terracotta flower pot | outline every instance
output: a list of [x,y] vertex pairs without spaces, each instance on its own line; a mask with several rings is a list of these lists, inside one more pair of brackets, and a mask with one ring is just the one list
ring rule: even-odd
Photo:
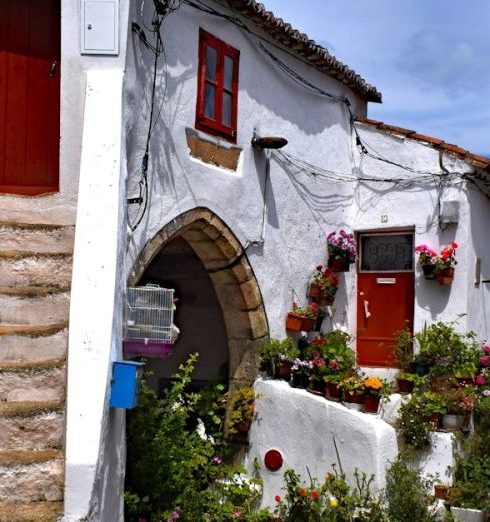
[[291,373],[292,363],[291,361],[281,361],[279,362],[274,364],[274,377],[277,379],[282,379],[288,381],[289,381],[291,377]]
[[337,384],[327,382],[326,385],[326,397],[331,400],[338,401],[341,399],[341,394],[342,396],[341,390]]
[[320,296],[318,296],[317,301],[319,306],[329,306],[333,305],[334,301],[334,297],[326,296],[320,294]]
[[302,331],[310,331],[314,329],[316,322],[316,318],[313,319],[297,315],[293,313],[288,313],[286,320],[286,329],[288,330],[297,332]]
[[349,257],[344,257],[338,258],[340,257],[333,258],[335,257],[328,257],[328,268],[333,272],[348,272],[350,269],[350,262]]
[[245,434],[243,433],[248,433],[251,427],[251,421],[240,421],[236,426],[236,430],[240,433]]
[[401,393],[411,393],[413,390],[414,386],[414,382],[410,380],[406,379],[402,379],[397,377],[397,381],[398,391]]
[[308,290],[308,295],[309,297],[316,298],[320,296],[321,294],[321,287],[318,285],[314,283],[311,283]]
[[436,271],[435,274],[436,278],[438,282],[441,286],[447,286],[451,285],[452,282],[454,277],[454,268],[444,268],[446,269]]
[[435,498],[442,500],[446,500],[448,495],[448,486],[441,484],[435,484],[434,487],[434,494]]
[[320,396],[325,396],[325,383],[324,381],[317,378],[312,378],[307,389],[307,391],[315,395]]
[[355,404],[362,404],[364,401],[364,395],[361,393],[356,393],[346,392],[344,395],[344,402]]
[[379,407],[380,400],[380,396],[376,395],[368,394],[364,397],[363,407],[363,411],[366,413],[370,413],[377,414]]
[[435,270],[435,265],[433,264],[426,264],[421,266],[424,274],[424,278],[427,280],[433,280],[436,278],[434,270]]

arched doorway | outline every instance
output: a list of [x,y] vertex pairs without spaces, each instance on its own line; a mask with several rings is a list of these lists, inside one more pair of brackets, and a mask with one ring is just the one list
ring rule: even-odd
[[[144,248],[128,281],[129,287],[150,282],[172,285],[176,288],[180,311],[176,315],[176,324],[181,330],[181,341],[182,353],[178,355],[179,341],[175,345],[175,364],[188,353],[195,351],[201,352],[201,360],[197,369],[197,378],[209,379],[226,365],[230,386],[250,384],[256,376],[258,367],[258,350],[268,335],[268,326],[259,287],[242,246],[226,224],[209,209],[197,208],[182,214],[163,227]],[[154,369],[157,378],[166,378],[174,365],[159,361]],[[202,307],[208,307],[208,323]]]

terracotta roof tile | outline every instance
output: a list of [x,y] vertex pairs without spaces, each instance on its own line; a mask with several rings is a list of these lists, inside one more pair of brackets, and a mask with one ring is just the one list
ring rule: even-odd
[[363,78],[332,55],[325,49],[305,34],[293,28],[290,24],[285,22],[280,18],[276,18],[272,12],[266,10],[263,4],[254,0],[220,0],[235,10],[243,14],[262,27],[273,37],[309,63],[320,69],[329,75],[334,77],[360,95],[368,101],[378,102],[382,101],[381,93],[372,85],[366,82]]
[[448,152],[469,161],[475,166],[480,169],[490,172],[490,158],[479,156],[472,153],[453,144],[449,144],[438,138],[418,133],[414,131],[395,126],[387,125],[380,121],[367,118],[356,118],[357,122],[362,124],[371,126],[388,133],[405,135],[409,139],[425,142],[434,148]]

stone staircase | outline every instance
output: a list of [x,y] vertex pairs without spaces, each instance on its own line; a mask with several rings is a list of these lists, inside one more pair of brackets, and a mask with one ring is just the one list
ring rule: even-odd
[[74,230],[72,226],[7,223],[0,223],[0,522],[33,521],[56,521],[62,513],[64,461],[63,447],[67,340],[71,273]]

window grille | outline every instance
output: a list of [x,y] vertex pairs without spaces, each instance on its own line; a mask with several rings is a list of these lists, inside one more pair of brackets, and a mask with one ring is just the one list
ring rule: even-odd
[[171,344],[175,340],[172,334],[173,330],[174,302],[174,289],[169,289],[161,288],[157,285],[149,285],[142,287],[128,287],[127,292],[127,300],[125,309],[124,330],[124,336],[125,340],[142,340],[146,343],[151,342],[162,342]]

